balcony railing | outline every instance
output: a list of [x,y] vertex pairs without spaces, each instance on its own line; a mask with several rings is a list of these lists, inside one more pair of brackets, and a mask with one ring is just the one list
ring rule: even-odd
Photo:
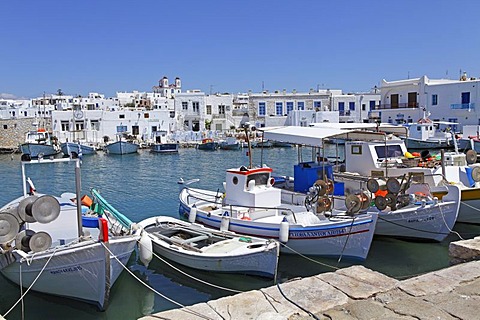
[[451,104],[450,107],[452,109],[460,109],[475,110],[475,103],[463,103],[461,104]]
[[375,108],[376,110],[385,109],[390,109],[409,108],[418,108],[419,106],[420,105],[416,102],[409,102],[407,103],[389,104],[384,104],[376,105]]

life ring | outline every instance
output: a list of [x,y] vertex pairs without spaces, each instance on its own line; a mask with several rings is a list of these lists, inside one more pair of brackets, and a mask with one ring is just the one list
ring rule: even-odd
[[271,177],[270,180],[270,185],[273,186],[275,182],[275,178],[273,177]]

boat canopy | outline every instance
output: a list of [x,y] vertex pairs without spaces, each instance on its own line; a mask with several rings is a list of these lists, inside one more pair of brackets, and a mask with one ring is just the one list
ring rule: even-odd
[[260,128],[259,131],[262,131],[265,139],[285,142],[302,145],[321,147],[324,139],[332,138],[351,140],[385,140],[385,133],[379,132],[341,129],[330,127],[311,127],[287,126],[283,127]]
[[395,135],[404,136],[408,135],[408,127],[400,125],[396,125],[387,123],[378,123],[380,124],[374,123],[332,123],[327,122],[323,123],[311,123],[310,126],[313,127],[324,127],[341,129],[350,130],[363,130],[378,131],[383,132],[390,133]]

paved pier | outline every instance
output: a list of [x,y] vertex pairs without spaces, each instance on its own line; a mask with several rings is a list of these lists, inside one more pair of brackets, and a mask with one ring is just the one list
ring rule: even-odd
[[453,266],[416,277],[400,281],[361,266],[354,266],[336,271],[291,281],[267,288],[246,292],[183,308],[166,311],[141,318],[143,320],[163,319],[182,320],[212,319],[216,320],[231,319],[287,320],[314,319],[338,319],[342,320],[367,319],[480,319],[480,261],[468,261],[480,258],[480,237],[470,240],[454,242],[450,246],[450,255],[453,262],[464,262]]

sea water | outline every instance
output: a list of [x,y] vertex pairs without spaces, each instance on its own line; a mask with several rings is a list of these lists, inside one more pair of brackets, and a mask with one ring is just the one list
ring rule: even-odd
[[[235,151],[205,151],[181,147],[178,154],[157,154],[141,149],[138,154],[118,156],[101,153],[83,157],[81,173],[82,194],[89,194],[91,188],[96,188],[107,201],[133,221],[138,221],[156,215],[178,216],[178,205],[179,179],[200,179],[193,186],[223,192],[222,184],[226,169],[250,164],[246,149]],[[271,280],[250,276],[220,274],[189,269],[154,259],[147,268],[140,264],[135,253],[130,260],[128,267],[132,274],[124,271],[116,282],[110,293],[110,303],[107,311],[99,312],[95,306],[72,300],[30,291],[21,303],[8,315],[7,319],[21,319],[23,314],[26,319],[136,319],[147,314],[202,302],[233,294],[229,291],[209,286],[196,280],[197,278],[213,284],[238,291],[245,291],[270,286],[275,283]],[[453,234],[441,243],[414,242],[388,238],[375,238],[366,261],[340,261],[315,257],[307,258],[295,255],[281,255],[279,263],[278,281],[282,282],[292,278],[309,276],[356,264],[360,264],[398,279],[402,279],[448,266],[448,243],[459,238]],[[70,164],[55,164],[30,168],[27,172],[39,192],[59,195],[64,192],[75,192],[74,167]],[[265,164],[273,168],[275,175],[293,175],[293,166],[300,161],[310,161],[317,155],[306,147],[299,155],[297,148],[275,148],[262,150],[254,149],[252,155],[252,163],[257,166]],[[20,155],[0,155],[0,176],[2,183],[0,191],[0,207],[22,194]],[[20,288],[0,276],[0,314],[4,315],[20,297]],[[465,238],[472,238],[480,233],[480,226],[456,224],[455,230]],[[343,157],[332,148],[327,155]],[[153,290],[142,284],[139,280],[150,286]],[[173,268],[182,269],[187,275]]]

